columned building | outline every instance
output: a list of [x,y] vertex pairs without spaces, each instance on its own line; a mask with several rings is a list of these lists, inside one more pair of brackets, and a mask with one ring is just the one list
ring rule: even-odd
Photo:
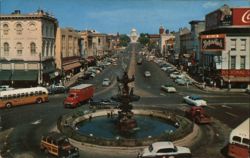
[[71,28],[59,28],[57,29],[56,44],[56,61],[57,69],[59,69],[61,73],[62,76],[64,77],[68,75],[72,75],[79,72],[82,67],[81,61],[80,46],[80,36],[81,38],[79,31],[77,31]]
[[56,68],[54,59],[55,53],[55,41],[56,31],[58,24],[57,19],[42,10],[38,10],[37,12],[28,14],[21,14],[20,10],[17,10],[12,13],[7,15],[1,15],[0,18],[1,36],[0,49],[0,82],[3,84],[8,84],[16,87],[20,86],[24,87],[31,86],[35,86],[38,84],[52,83],[55,76]]
[[234,88],[246,88],[250,83],[250,23],[249,18],[250,9],[249,7],[233,8],[229,8],[229,6],[225,5],[217,10],[206,15],[206,30],[200,34],[201,42],[201,48],[202,50],[201,55],[203,60],[204,78],[205,81],[209,81],[211,80],[221,87]]

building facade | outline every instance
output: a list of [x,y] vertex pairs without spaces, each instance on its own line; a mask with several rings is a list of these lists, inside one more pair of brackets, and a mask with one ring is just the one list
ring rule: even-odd
[[80,33],[72,28],[58,28],[57,30],[56,43],[56,65],[58,70],[60,70],[62,77],[69,76],[67,75],[72,75],[80,71],[82,67],[81,61],[80,46],[81,42],[80,37],[81,37]]
[[203,59],[204,79],[208,79],[211,80],[221,87],[234,88],[246,88],[250,83],[250,57],[250,21],[248,17],[250,16],[250,7],[238,8],[231,8],[225,5],[217,10],[206,15],[206,30],[202,32],[200,36],[201,40],[201,47],[202,51],[201,54]]
[[35,86],[39,84],[43,84],[51,82],[55,76],[56,69],[56,65],[54,60],[55,52],[55,41],[56,31],[58,24],[57,19],[42,10],[38,10],[37,12],[28,14],[22,14],[18,9],[11,14],[5,15],[0,16],[1,37],[0,48],[1,48],[0,55],[0,82],[14,86]]

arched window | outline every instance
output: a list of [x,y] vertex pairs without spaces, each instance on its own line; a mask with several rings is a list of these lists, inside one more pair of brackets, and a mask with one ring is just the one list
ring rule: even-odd
[[7,54],[9,53],[9,45],[6,41],[4,44],[4,53]]
[[7,35],[9,31],[9,27],[8,24],[4,24],[3,27],[3,34],[6,35]]
[[18,42],[16,46],[17,51],[17,55],[22,55],[22,49],[23,51],[22,43],[20,42]]
[[22,29],[23,31],[22,26],[21,24],[17,24],[16,27],[17,34],[20,35],[22,34]]
[[36,52],[36,44],[33,42],[31,42],[30,45],[30,50],[31,54],[35,54]]

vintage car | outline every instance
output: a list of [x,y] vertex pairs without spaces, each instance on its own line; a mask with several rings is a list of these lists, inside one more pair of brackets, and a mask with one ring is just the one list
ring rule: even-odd
[[176,92],[175,86],[174,88],[173,85],[169,84],[166,84],[161,86],[161,90],[165,91],[166,92],[171,93],[172,91],[172,93]]
[[61,157],[68,158],[75,158],[79,157],[79,149],[71,145],[67,137],[59,133],[55,132],[50,132],[49,134],[43,135],[40,144],[40,148],[42,152],[43,150],[46,154],[50,154],[55,156],[58,157],[63,158]]
[[108,78],[104,78],[102,84],[102,86],[109,86],[111,83],[110,79]]
[[145,71],[144,76],[147,77],[151,77],[151,75],[150,71]]
[[152,144],[148,147],[144,148],[142,152],[138,153],[138,158],[164,158],[162,157],[171,158],[191,158],[191,152],[189,148],[184,147],[176,146],[171,142],[167,141],[162,141],[164,142],[156,142]]
[[196,106],[207,106],[207,102],[200,97],[200,96],[193,95],[191,96],[187,96],[183,97],[184,102],[186,102],[188,104]]

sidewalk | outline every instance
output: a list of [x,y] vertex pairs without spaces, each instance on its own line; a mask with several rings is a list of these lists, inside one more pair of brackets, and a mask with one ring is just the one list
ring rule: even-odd
[[[186,77],[192,81],[194,86],[202,90],[212,92],[237,92],[242,93],[246,91],[245,89],[232,89],[231,87],[230,91],[228,88],[223,88],[223,89],[216,87],[206,86],[204,87],[203,83],[197,81],[190,76],[186,71],[182,71],[182,73],[184,73]],[[177,67],[172,64],[168,62],[167,63],[169,64],[175,68],[176,68],[176,70],[180,71]]]

